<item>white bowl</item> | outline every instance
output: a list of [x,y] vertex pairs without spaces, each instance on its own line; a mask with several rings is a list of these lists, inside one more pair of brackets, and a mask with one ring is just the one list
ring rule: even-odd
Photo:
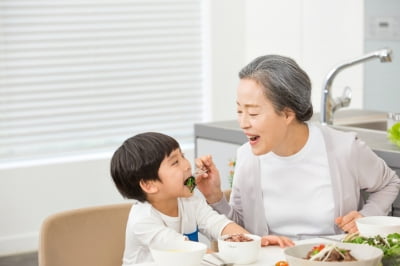
[[356,224],[359,231],[360,236],[373,237],[379,235],[385,238],[388,234],[395,233],[400,233],[400,217],[386,216],[370,216],[366,217],[363,217],[356,220]]
[[180,242],[172,243],[165,247],[154,247],[150,248],[150,251],[154,260],[157,265],[162,266],[200,266],[203,257],[206,251],[207,247],[205,244],[199,242],[189,241],[182,241]]
[[311,251],[313,247],[318,245],[322,243],[318,243],[310,244],[304,244],[298,245],[284,249],[284,253],[289,265],[302,266],[376,266],[380,265],[381,260],[383,256],[383,252],[379,249],[371,246],[362,244],[344,243],[335,243],[335,245],[341,248],[350,250],[350,254],[358,260],[356,261],[329,262],[317,261],[312,261],[304,259],[309,251]]
[[252,241],[244,242],[234,242],[224,240],[232,235],[225,235],[221,236],[218,240],[218,248],[220,257],[225,261],[229,263],[242,264],[249,264],[254,262],[258,260],[259,255],[261,248],[261,237],[256,235],[248,234],[243,235],[252,239]]

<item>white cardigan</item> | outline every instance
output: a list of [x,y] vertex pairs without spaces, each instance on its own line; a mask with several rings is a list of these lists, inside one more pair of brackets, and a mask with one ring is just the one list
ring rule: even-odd
[[[398,195],[400,187],[400,180],[396,173],[362,141],[358,138],[354,132],[343,132],[322,125],[321,130],[324,137],[329,165],[335,206],[334,211],[335,217],[342,216],[354,210],[358,210],[363,216],[380,215],[387,215],[391,209],[391,205]],[[269,231],[265,215],[261,191],[259,158],[252,153],[250,145],[246,143],[238,149],[230,204],[223,198],[218,202],[210,205],[216,210],[244,227],[253,234],[262,235],[267,235]],[[360,190],[364,190],[370,194],[365,204],[362,199]],[[343,231],[333,224],[335,233],[343,233]]]

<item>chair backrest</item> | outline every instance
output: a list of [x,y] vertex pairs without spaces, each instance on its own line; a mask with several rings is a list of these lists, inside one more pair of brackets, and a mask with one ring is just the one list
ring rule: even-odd
[[111,205],[90,207],[64,211],[50,216],[45,219],[42,225],[40,232],[39,255],[38,253],[39,266],[121,266],[124,247],[125,245],[125,233],[128,216],[133,203],[124,203]]

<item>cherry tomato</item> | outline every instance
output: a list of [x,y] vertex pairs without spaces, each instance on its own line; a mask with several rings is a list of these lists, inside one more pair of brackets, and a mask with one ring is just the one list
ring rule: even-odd
[[322,249],[326,247],[325,246],[324,244],[319,244],[321,245],[315,246],[313,247],[313,251],[318,251],[318,252],[322,250]]
[[288,262],[284,261],[279,261],[274,265],[277,266],[289,266]]
[[321,245],[315,246],[313,247],[311,255],[314,255],[318,253],[324,248],[325,248],[325,245],[323,244],[319,244]]

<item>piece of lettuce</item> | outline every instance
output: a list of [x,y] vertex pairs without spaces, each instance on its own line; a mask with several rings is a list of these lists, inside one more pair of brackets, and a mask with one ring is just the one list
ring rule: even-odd
[[189,188],[190,192],[193,192],[194,188],[195,190],[196,185],[196,181],[194,176],[192,176],[188,178],[184,183],[184,185],[185,185]]

